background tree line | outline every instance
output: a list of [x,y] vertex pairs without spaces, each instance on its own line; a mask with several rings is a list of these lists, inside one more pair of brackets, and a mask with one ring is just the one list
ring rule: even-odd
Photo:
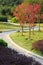
[[11,5],[11,6],[15,4],[17,4],[15,5],[21,4],[22,0],[0,0],[0,5]]
[[0,0],[0,15],[6,15],[6,13],[10,15],[12,15],[12,13],[15,9],[16,6],[22,3],[22,0]]
[[[43,0],[0,0],[0,16],[2,17],[3,16],[7,16],[8,19],[11,19],[13,17],[13,13],[15,10],[15,9],[19,4],[23,3],[27,3],[28,2],[32,4],[37,3],[38,3],[42,4],[41,14],[42,12],[43,14]],[[43,21],[43,20],[42,19],[42,21]]]

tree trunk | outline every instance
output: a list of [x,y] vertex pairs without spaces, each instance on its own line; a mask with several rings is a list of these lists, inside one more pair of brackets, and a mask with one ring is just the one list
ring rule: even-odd
[[33,31],[32,32],[34,36],[34,26],[33,28]]
[[29,39],[31,39],[31,28],[29,23]]
[[41,31],[40,26],[40,19],[39,22],[39,31]]
[[22,37],[23,35],[23,25],[22,27]]

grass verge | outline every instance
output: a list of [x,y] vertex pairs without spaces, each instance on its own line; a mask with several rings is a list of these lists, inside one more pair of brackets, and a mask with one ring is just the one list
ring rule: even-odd
[[16,30],[20,28],[20,26],[16,26],[8,23],[4,23],[0,22],[0,31],[4,31],[13,29]]
[[32,44],[37,41],[43,39],[43,31],[39,32],[40,31],[34,31],[34,35],[31,35],[31,39],[33,40],[29,40],[27,39],[29,34],[28,32],[24,32],[24,36],[21,36],[21,32],[17,33],[19,32],[15,33],[14,33],[10,35],[11,39],[15,42],[20,46],[24,48],[37,54],[43,56],[43,52],[42,54],[40,51],[33,49],[32,51]]

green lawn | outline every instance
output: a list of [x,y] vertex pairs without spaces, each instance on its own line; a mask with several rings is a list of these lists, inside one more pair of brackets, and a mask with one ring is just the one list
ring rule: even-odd
[[10,35],[11,39],[19,45],[24,48],[35,53],[40,55],[43,56],[43,52],[42,54],[40,51],[34,49],[33,51],[32,48],[32,44],[38,40],[39,40],[43,39],[43,31],[41,32],[35,31],[33,36],[32,34],[31,37],[32,40],[28,40],[25,38],[28,38],[28,32],[24,32],[24,37],[23,35],[22,37],[20,32],[18,33],[14,33]]
[[20,28],[19,26],[11,25],[13,24],[4,23],[0,22],[0,31],[4,31],[12,29],[16,30]]
[[[40,25],[41,26],[43,27],[43,23],[40,23]],[[39,25],[39,24],[36,24],[38,27]]]
[[[0,22],[0,31],[4,31],[8,30],[13,29],[17,30],[21,28],[21,27],[17,25],[7,24],[9,23],[4,23]],[[40,26],[43,26],[43,24],[40,24]],[[28,28],[27,24],[26,27]],[[37,24],[36,24],[37,26],[39,25]]]

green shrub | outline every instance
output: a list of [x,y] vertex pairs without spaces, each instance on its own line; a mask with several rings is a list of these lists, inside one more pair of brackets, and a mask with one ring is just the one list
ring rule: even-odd
[[11,23],[18,23],[18,19],[15,17],[14,16],[11,20]]
[[0,39],[0,46],[5,46],[6,48],[7,44],[4,40]]
[[5,22],[7,22],[7,17],[2,15],[0,17],[0,21]]

